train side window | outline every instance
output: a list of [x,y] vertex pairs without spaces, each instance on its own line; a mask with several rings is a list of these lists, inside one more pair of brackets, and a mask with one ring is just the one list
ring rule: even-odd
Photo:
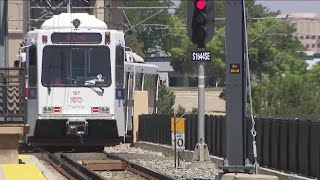
[[144,81],[144,90],[148,92],[148,112],[150,113],[154,113],[155,108],[155,104],[156,90],[154,87],[155,83],[155,77],[157,76],[150,74],[145,74]]
[[28,54],[29,58],[28,66],[29,70],[29,86],[34,87],[37,85],[37,48],[36,46],[32,46],[30,47],[29,48]]
[[142,91],[142,87],[143,75],[142,73],[136,73],[135,76],[135,90],[140,91]]
[[123,87],[124,83],[124,48],[120,45],[116,47],[116,78],[115,76],[116,80],[116,86],[119,87]]

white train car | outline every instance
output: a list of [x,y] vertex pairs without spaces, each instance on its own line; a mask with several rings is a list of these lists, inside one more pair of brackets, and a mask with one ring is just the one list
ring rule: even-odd
[[120,31],[108,29],[105,23],[86,13],[61,13],[44,22],[41,28],[28,32],[25,39],[24,45],[20,50],[20,62],[15,64],[27,69],[26,91],[27,105],[27,120],[30,130],[25,141],[31,146],[103,146],[116,144],[122,141],[132,130],[132,122],[135,91],[148,91],[148,101],[149,113],[156,112],[158,84],[158,67],[141,63],[143,59],[132,52],[126,51],[124,33]]

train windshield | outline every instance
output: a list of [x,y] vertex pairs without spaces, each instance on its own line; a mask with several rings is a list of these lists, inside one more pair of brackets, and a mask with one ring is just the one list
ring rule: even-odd
[[102,46],[46,46],[43,51],[43,60],[41,81],[44,87],[57,86],[92,86],[107,87],[111,85],[111,78],[110,55],[110,50],[108,47]]

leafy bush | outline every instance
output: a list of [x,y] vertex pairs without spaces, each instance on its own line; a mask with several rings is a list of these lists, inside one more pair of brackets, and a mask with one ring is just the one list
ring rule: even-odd
[[175,101],[175,95],[173,91],[169,90],[166,86],[163,85],[159,87],[159,92],[158,113],[168,114],[166,113],[173,113],[174,109],[173,108]]
[[176,108],[176,113],[179,114],[184,114],[186,112],[186,108],[179,104],[177,110]]

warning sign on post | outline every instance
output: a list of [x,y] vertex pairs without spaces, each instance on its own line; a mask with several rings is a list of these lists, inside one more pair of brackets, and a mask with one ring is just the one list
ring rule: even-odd
[[[184,132],[185,126],[185,118],[178,118],[174,119],[172,116],[171,121],[171,132],[174,132],[174,128],[176,125],[176,132]],[[176,124],[175,126],[173,125]]]
[[[176,143],[176,149],[179,151],[181,151],[185,149],[185,132],[184,134],[185,128],[185,118],[173,118],[172,116],[171,120],[171,124],[172,140],[172,146],[174,150],[175,145]],[[176,131],[176,136],[174,136],[174,135]]]
[[[176,135],[176,149],[179,151],[185,150],[185,133],[183,132],[177,132]],[[175,140],[174,137],[174,132],[172,132],[172,148],[174,149],[175,144],[174,141]]]

